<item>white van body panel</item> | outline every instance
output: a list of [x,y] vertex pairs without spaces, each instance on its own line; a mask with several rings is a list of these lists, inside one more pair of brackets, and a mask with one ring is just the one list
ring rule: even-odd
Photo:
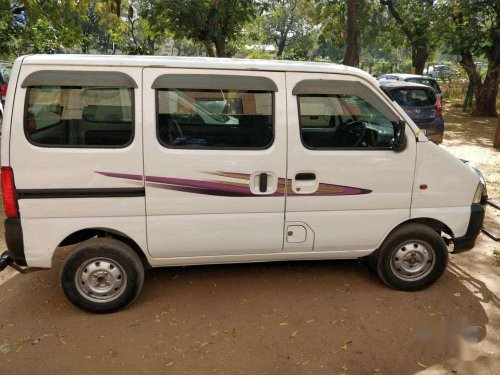
[[10,124],[12,123],[13,107],[12,103],[14,103],[16,88],[19,76],[21,65],[26,56],[22,56],[16,59],[12,67],[11,74],[10,83],[7,88],[7,94],[4,108],[3,109],[2,131],[1,144],[1,160],[2,166],[10,166],[10,138],[11,128]]
[[[147,249],[146,233],[144,229],[144,215],[139,216],[90,217],[58,218],[30,219],[21,219],[23,230],[26,260],[28,266],[35,267],[50,268],[52,265],[52,260],[54,252],[61,242],[68,236],[83,229],[100,229],[120,235],[125,235],[130,238],[142,249]],[[84,202],[84,204],[93,204],[103,207],[110,207],[104,202]],[[139,200],[139,198],[131,198],[128,200]],[[144,209],[143,198],[141,204]],[[148,256],[146,250],[144,255]]]
[[[447,151],[431,142],[418,142],[417,147],[417,159],[411,213],[411,218],[430,218],[438,220],[446,224],[451,230],[456,238],[466,234],[471,210],[471,201],[479,182],[477,174],[463,162],[452,155]],[[421,189],[420,185],[427,185],[426,189]]]
[[[180,265],[314,259],[351,259],[368,255],[377,248],[394,228],[410,219],[429,218],[442,222],[458,237],[465,234],[470,216],[472,199],[480,178],[462,162],[429,141],[400,107],[386,98],[375,79],[358,69],[332,64],[226,59],[116,56],[39,55],[18,58],[13,66],[4,115],[2,134],[1,165],[13,167],[17,189],[145,188],[146,197],[52,198],[18,200],[28,267],[51,267],[54,250],[65,238],[78,231],[95,228],[130,237],[140,248],[153,267]],[[275,137],[273,145],[265,150],[194,150],[165,148],[157,141],[155,97],[151,84],[156,77],[167,72],[198,74],[251,75],[270,78],[278,87],[275,97]],[[23,128],[26,90],[20,86],[27,74],[42,70],[126,72],[137,84],[134,99],[134,139],[128,147],[113,149],[38,147],[27,141]],[[295,84],[304,79],[360,81],[370,90],[380,96],[393,113],[407,122],[407,147],[401,152],[374,150],[309,150],[302,145],[299,132],[297,100],[291,92]],[[286,180],[287,187],[282,197],[235,198],[203,197],[180,191],[161,191],[145,184],[143,176],[156,175],[197,180],[206,171],[253,174],[265,171]],[[370,190],[371,194],[328,197],[289,196],[296,173],[315,171],[319,183],[344,185]],[[117,178],[96,172],[141,176],[135,179]],[[227,182],[237,182],[231,177],[222,177]],[[426,190],[419,189],[422,184],[429,185]]]
[[[121,70],[135,80],[138,86],[133,99],[135,129],[132,143],[124,148],[113,148],[43,147],[32,144],[26,137],[24,130],[24,113],[27,90],[21,86],[24,79],[31,73],[43,70],[71,71],[76,69],[66,66],[54,66],[22,65],[17,77],[16,98],[13,102],[12,126],[10,130],[10,143],[16,147],[10,147],[9,163],[15,172],[16,188],[24,190],[63,189],[136,188],[145,186],[142,180],[131,181],[110,178],[98,172],[111,171],[143,175],[142,150],[142,121],[141,70],[136,68],[125,68]],[[49,267],[51,263],[51,254],[59,244],[69,235],[80,230],[92,228],[104,228],[131,236],[131,232],[142,244],[141,249],[147,249],[145,238],[146,227],[145,216],[145,197],[81,198],[64,198],[20,199],[18,203],[23,227],[25,252],[28,265],[36,267]],[[115,67],[85,67],[89,71],[116,71]],[[1,151],[9,149],[6,145]],[[1,165],[5,165],[3,157]]]

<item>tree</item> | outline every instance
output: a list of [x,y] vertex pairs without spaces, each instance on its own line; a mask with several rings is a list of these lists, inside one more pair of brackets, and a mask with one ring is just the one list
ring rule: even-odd
[[312,0],[307,10],[308,15],[312,22],[319,26],[322,40],[330,40],[333,47],[344,51],[342,63],[346,65],[355,66],[359,65],[361,47],[359,43],[360,38],[365,34],[378,32],[370,23],[371,19],[370,15],[376,10],[374,0]]
[[262,7],[263,9],[262,14],[257,21],[256,27],[260,33],[260,42],[273,44],[276,48],[276,54],[278,58],[281,58],[286,47],[295,43],[299,44],[310,32],[311,28],[306,19],[303,10],[302,0],[275,0],[268,3],[264,3]]
[[380,3],[385,6],[405,35],[412,51],[412,64],[416,74],[422,74],[427,60],[430,54],[437,44],[436,29],[437,21],[443,21],[436,19],[437,12],[435,7],[434,0],[380,0]]
[[152,0],[150,8],[142,14],[149,18],[154,31],[170,31],[177,40],[187,39],[204,44],[208,56],[227,57],[233,55],[228,46],[235,41],[242,31],[244,25],[256,16],[256,2],[249,0],[184,0],[181,6],[177,0]]
[[[476,101],[472,115],[497,117],[496,102],[500,80],[500,2],[496,0],[448,0],[439,2],[441,16],[447,15],[449,22],[441,24],[448,52],[460,55],[460,64],[466,72],[472,85]],[[489,64],[483,81],[472,56],[482,56],[486,56]]]
[[20,40],[19,39],[23,32],[24,27],[16,27],[14,23],[12,9],[9,1],[1,1],[0,4],[0,56],[8,57],[11,55],[15,54]]

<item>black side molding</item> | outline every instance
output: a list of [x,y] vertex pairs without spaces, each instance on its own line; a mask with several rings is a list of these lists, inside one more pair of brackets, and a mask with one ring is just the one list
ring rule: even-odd
[[138,188],[101,188],[79,189],[20,189],[15,192],[18,199],[33,199],[56,198],[95,198],[118,197],[145,197],[145,187],[140,187]]

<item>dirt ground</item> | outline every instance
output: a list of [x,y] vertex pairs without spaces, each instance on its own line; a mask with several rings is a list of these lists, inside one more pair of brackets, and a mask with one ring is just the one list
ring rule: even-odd
[[[21,275],[11,271],[0,274],[0,374],[142,373],[203,374],[212,373],[237,374],[499,374],[500,363],[500,267],[494,265],[493,251],[500,246],[481,234],[474,251],[452,256],[448,270],[440,281],[425,291],[408,293],[389,290],[359,261],[294,262],[169,268],[147,271],[143,292],[135,304],[123,311],[108,315],[93,315],[78,310],[65,299],[58,284],[58,268]],[[456,155],[473,161],[485,172],[491,197],[500,202],[500,152],[491,148],[496,119],[473,119],[456,110],[447,110],[445,116],[447,127],[443,146]],[[500,227],[498,215],[488,211],[490,225]]]

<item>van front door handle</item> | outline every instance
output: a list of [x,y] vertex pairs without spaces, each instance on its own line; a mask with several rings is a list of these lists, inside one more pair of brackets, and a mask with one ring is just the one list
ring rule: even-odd
[[300,173],[296,174],[295,179],[295,180],[300,181],[316,180],[316,176],[315,173],[307,172],[305,173]]

